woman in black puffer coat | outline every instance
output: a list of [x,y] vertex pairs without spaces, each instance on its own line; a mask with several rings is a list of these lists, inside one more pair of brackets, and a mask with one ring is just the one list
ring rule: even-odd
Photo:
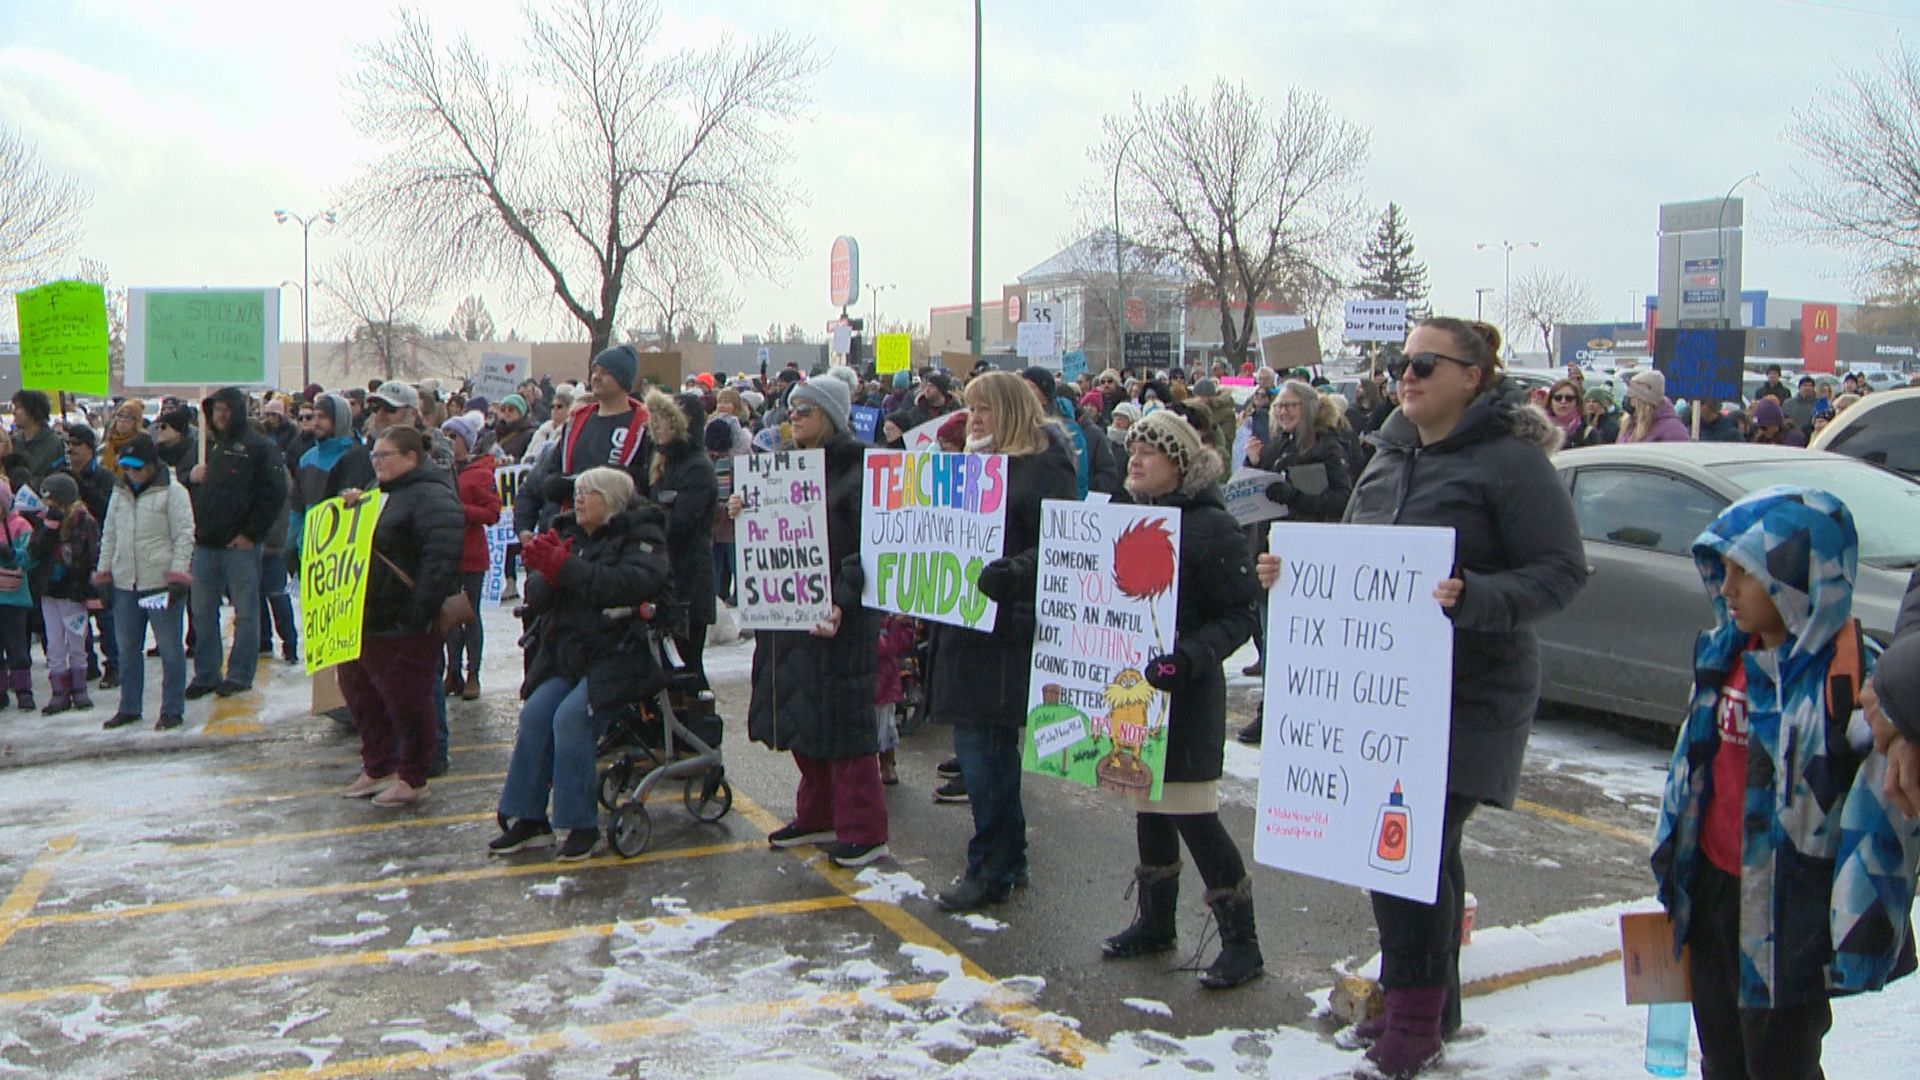
[[[1250,443],[1247,452],[1249,463],[1260,470],[1281,474],[1283,478],[1269,485],[1266,494],[1271,501],[1287,507],[1289,522],[1338,522],[1343,515],[1353,487],[1346,418],[1333,401],[1302,380],[1289,380],[1282,386],[1271,407],[1271,441]],[[1266,597],[1262,590],[1254,639],[1261,659],[1253,666],[1242,674],[1262,675],[1265,664]],[[1257,711],[1254,720],[1237,734],[1240,741],[1253,745],[1261,743],[1263,722]],[[1253,555],[1265,550],[1268,526],[1262,522],[1249,530]],[[1310,493],[1299,484],[1309,472],[1318,474],[1318,490]]]
[[[438,667],[444,639],[432,628],[443,602],[457,590],[465,518],[451,478],[428,460],[426,443],[418,429],[393,426],[378,438],[371,457],[383,503],[373,537],[364,608],[361,655],[339,667],[339,686],[362,737],[363,773],[342,795],[372,798],[377,806],[409,805],[425,796],[427,772],[435,749],[437,730]],[[358,491],[342,492],[350,507],[358,503]]]
[[[1385,1016],[1357,1026],[1348,1042],[1373,1045],[1367,1055],[1371,1068],[1392,1076],[1415,1076],[1440,1053],[1443,1039],[1459,1028],[1458,933],[1465,888],[1461,847],[1465,820],[1482,804],[1512,807],[1539,693],[1540,664],[1533,624],[1567,606],[1586,581],[1586,560],[1568,491],[1547,457],[1561,442],[1561,430],[1499,377],[1499,331],[1483,323],[1436,317],[1416,326],[1394,366],[1402,404],[1368,440],[1377,451],[1357,483],[1344,520],[1352,524],[1448,527],[1455,531],[1455,576],[1438,584],[1432,595],[1454,624],[1449,768],[1436,903],[1424,904],[1376,892],[1371,900],[1380,935]],[[1259,580],[1269,589],[1280,573],[1277,558],[1263,554],[1258,561]]]
[[672,569],[672,590],[677,601],[686,605],[685,625],[674,632],[675,646],[686,666],[701,673],[704,685],[703,656],[707,632],[717,617],[713,549],[713,523],[718,497],[718,483],[714,464],[704,448],[704,415],[695,396],[683,395],[676,399],[654,390],[647,395],[648,430],[658,449],[652,467],[651,497],[664,513],[667,553]]
[[1148,684],[1171,695],[1161,799],[1153,801],[1134,796],[1139,864],[1135,871],[1136,918],[1130,927],[1104,942],[1104,955],[1116,959],[1168,952],[1175,944],[1175,911],[1181,870],[1180,843],[1184,840],[1207,887],[1205,899],[1217,918],[1223,950],[1199,979],[1205,988],[1237,987],[1262,973],[1249,879],[1241,855],[1218,815],[1217,782],[1223,773],[1226,697],[1223,663],[1253,633],[1258,589],[1242,530],[1225,508],[1217,482],[1224,469],[1218,455],[1175,410],[1162,410],[1130,429],[1127,491],[1134,503],[1180,510],[1178,605],[1172,649],[1144,664]]
[[[790,751],[800,772],[794,820],[768,837],[776,849],[822,843],[835,864],[861,866],[887,855],[888,819],[880,780],[878,734],[873,711],[879,617],[861,604],[863,575],[858,554],[865,445],[850,436],[850,391],[845,381],[821,376],[793,386],[786,413],[798,448],[824,450],[828,563],[831,568],[832,616],[810,631],[759,631],[755,634],[749,736],[777,750]],[[729,500],[730,512],[738,515],[738,495]]]
[[1006,900],[1012,887],[1027,878],[1026,831],[1021,795],[1021,760],[1035,622],[1035,559],[1039,538],[1043,499],[1075,500],[1078,492],[1076,459],[1064,428],[1047,421],[1028,382],[1009,372],[990,372],[975,378],[966,388],[969,451],[1008,454],[1004,556],[980,569],[978,589],[999,605],[991,633],[943,624],[931,624],[927,698],[931,720],[954,725],[955,750],[975,823],[963,876],[937,899],[946,910],[963,911]]
[[603,466],[585,471],[574,482],[574,513],[561,515],[523,547],[522,560],[529,570],[525,613],[530,625],[518,734],[498,808],[505,831],[489,845],[493,854],[505,854],[550,841],[556,827],[569,830],[558,859],[571,862],[588,857],[599,839],[594,766],[595,749],[608,711],[641,701],[659,687],[644,624],[623,611],[610,618],[608,610],[634,608],[663,594],[669,574],[661,510],[637,500],[631,477],[623,470]]

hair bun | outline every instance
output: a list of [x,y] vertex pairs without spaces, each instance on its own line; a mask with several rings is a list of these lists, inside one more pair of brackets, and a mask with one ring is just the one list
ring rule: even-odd
[[1488,323],[1480,321],[1471,321],[1468,325],[1485,343],[1490,354],[1497,359],[1500,355],[1502,341],[1500,331],[1494,326]]

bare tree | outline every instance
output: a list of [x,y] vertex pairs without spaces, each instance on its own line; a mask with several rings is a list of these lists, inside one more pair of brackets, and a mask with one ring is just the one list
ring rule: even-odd
[[719,264],[764,274],[799,247],[786,215],[796,199],[780,168],[791,158],[779,128],[804,109],[813,58],[810,44],[780,34],[741,45],[728,38],[707,49],[668,51],[659,43],[659,10],[651,0],[569,0],[525,8],[524,62],[501,63],[484,56],[464,36],[443,48],[420,9],[403,11],[398,33],[367,48],[347,83],[352,118],[362,132],[392,147],[354,183],[347,200],[361,229],[429,245],[444,262],[514,273],[531,294],[548,294],[599,350],[612,338],[636,258],[664,237],[684,238]]
[[1859,69],[1844,72],[1838,85],[1823,88],[1810,106],[1796,111],[1787,137],[1807,155],[1806,163],[1793,169],[1797,190],[1772,192],[1784,208],[1787,229],[1799,238],[1850,251],[1872,273],[1874,268],[1920,253],[1920,50],[1906,44],[1882,56],[1879,71]]
[[78,279],[99,284],[103,289],[106,308],[109,348],[109,379],[124,377],[128,294],[126,287],[112,284],[109,270],[103,260],[84,257],[79,260]]
[[1576,322],[1589,317],[1594,309],[1590,288],[1585,281],[1567,272],[1535,268],[1513,282],[1506,319],[1507,334],[1512,335],[1516,326],[1523,326],[1538,333],[1543,351],[1552,352],[1552,329],[1558,324]]
[[738,301],[725,286],[713,262],[696,251],[691,244],[669,237],[662,237],[660,241],[649,245],[641,252],[642,267],[633,285],[645,302],[645,310],[635,317],[652,316],[659,336],[671,341],[677,329],[711,323],[732,316]]
[[1220,303],[1222,343],[1235,364],[1245,361],[1256,337],[1255,308],[1260,302],[1284,300],[1284,287],[1343,280],[1342,268],[1356,249],[1369,211],[1359,189],[1369,150],[1367,132],[1335,116],[1321,98],[1293,89],[1274,114],[1242,85],[1217,81],[1204,101],[1187,89],[1154,105],[1136,97],[1130,115],[1105,120],[1106,141],[1094,152],[1110,177],[1119,161],[1122,215],[1147,244],[1175,255],[1192,270],[1204,292]]
[[495,325],[483,298],[477,295],[470,295],[463,298],[456,307],[449,321],[448,330],[455,339],[466,341],[492,341],[495,333]]
[[35,282],[66,256],[76,242],[81,224],[79,218],[91,199],[74,180],[46,172],[32,147],[9,129],[0,127],[0,292],[11,293],[15,288]]
[[325,270],[322,287],[333,303],[332,324],[348,344],[347,373],[373,368],[385,379],[416,379],[430,375],[451,374],[452,358],[424,327],[425,315],[439,289],[434,261],[403,250],[385,256],[358,252],[339,257]]

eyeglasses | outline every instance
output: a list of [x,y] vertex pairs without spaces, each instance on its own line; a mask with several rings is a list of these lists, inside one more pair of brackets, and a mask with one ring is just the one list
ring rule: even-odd
[[1272,407],[1277,410],[1284,409],[1296,410],[1301,408],[1301,402],[1282,399],[1274,402]]
[[1445,360],[1463,366],[1471,366],[1468,362],[1457,358],[1433,352],[1425,352],[1393,358],[1387,365],[1389,373],[1397,380],[1403,378],[1409,371],[1418,378],[1425,379],[1433,375],[1439,361]]
[[383,449],[373,451],[370,455],[371,460],[384,460],[398,456],[402,453],[397,450],[387,450]]
[[371,401],[370,406],[374,412],[381,414],[393,413],[399,411],[399,407],[383,401]]
[[1556,394],[1551,396],[1551,401],[1557,403],[1563,402],[1568,403],[1577,402],[1579,399],[1577,395],[1569,394]]

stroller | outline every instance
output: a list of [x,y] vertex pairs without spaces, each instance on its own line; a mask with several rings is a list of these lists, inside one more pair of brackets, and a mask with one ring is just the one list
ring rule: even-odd
[[686,667],[670,637],[675,604],[642,604],[630,615],[646,624],[648,647],[665,678],[654,693],[610,721],[599,755],[614,757],[599,773],[598,800],[612,814],[606,837],[613,851],[629,859],[642,853],[650,843],[652,826],[646,803],[655,787],[666,780],[681,780],[683,805],[698,822],[717,823],[731,810],[733,795],[719,751],[725,723],[715,710],[715,699],[701,672]]

